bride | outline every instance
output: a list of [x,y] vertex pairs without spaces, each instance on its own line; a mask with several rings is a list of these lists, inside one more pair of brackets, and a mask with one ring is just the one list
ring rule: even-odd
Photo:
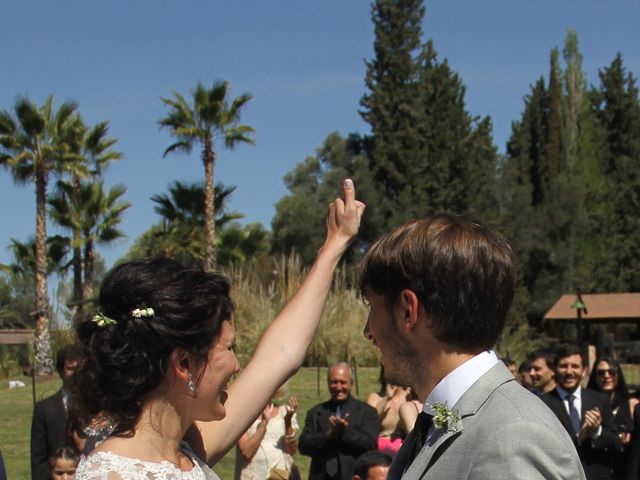
[[209,466],[223,457],[259,414],[275,390],[299,368],[318,325],[326,301],[334,271],[342,255],[357,232],[364,205],[356,200],[353,182],[348,179],[343,182],[344,199],[337,199],[330,205],[327,220],[327,236],[314,264],[300,289],[264,333],[249,364],[229,387],[227,382],[240,370],[234,349],[233,303],[229,296],[230,284],[222,275],[184,268],[179,262],[162,258],[149,258],[121,264],[107,274],[100,289],[99,312],[78,326],[77,335],[85,356],[77,372],[75,397],[84,418],[90,419],[100,412],[108,415],[114,425],[112,434],[80,462],[75,479],[218,479]]

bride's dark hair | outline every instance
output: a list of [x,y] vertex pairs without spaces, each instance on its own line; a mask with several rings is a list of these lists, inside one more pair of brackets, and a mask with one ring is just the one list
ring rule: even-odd
[[[229,295],[230,283],[223,275],[186,268],[177,261],[164,258],[146,258],[121,264],[112,269],[105,277],[100,289],[98,313],[108,320],[99,323],[93,320],[94,313],[77,327],[77,338],[84,356],[74,376],[74,398],[82,418],[86,421],[100,413],[109,417],[115,426],[114,434],[130,434],[140,414],[144,397],[158,387],[165,377],[167,360],[173,350],[180,347],[205,362],[210,347],[220,334],[222,322],[231,318],[234,307]],[[135,309],[153,308],[153,315],[141,316],[131,315]]]

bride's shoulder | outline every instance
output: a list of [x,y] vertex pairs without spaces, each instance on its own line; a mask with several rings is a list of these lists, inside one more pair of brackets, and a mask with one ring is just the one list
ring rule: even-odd
[[123,480],[126,478],[136,478],[134,474],[138,471],[135,459],[125,457],[106,451],[96,451],[85,457],[81,460],[76,470],[75,480]]

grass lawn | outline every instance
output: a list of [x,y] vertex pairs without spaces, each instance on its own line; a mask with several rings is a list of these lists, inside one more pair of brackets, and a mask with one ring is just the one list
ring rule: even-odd
[[[19,377],[28,386],[17,389],[8,389],[8,380],[0,380],[0,445],[6,466],[9,480],[30,480],[30,469],[29,450],[31,417],[33,408],[31,378]],[[290,380],[289,389],[291,394],[297,396],[299,401],[298,420],[302,429],[306,412],[314,405],[328,398],[325,368],[320,369],[320,392],[318,396],[317,368],[303,368]],[[364,400],[369,393],[378,389],[377,378],[380,371],[376,368],[359,368],[358,373],[359,394],[354,386],[353,395]],[[235,452],[233,449],[213,468],[223,480],[233,480],[235,460]],[[36,382],[36,399],[44,398],[56,392],[60,385],[59,378]],[[301,471],[303,480],[308,477],[310,458],[296,453],[295,459]]]

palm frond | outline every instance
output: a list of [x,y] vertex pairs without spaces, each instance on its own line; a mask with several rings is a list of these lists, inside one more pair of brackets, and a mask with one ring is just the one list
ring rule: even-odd
[[171,145],[164,151],[163,156],[164,157],[171,153],[175,151],[183,151],[187,153],[191,153],[192,149],[192,142],[184,141],[180,141]]
[[40,135],[44,132],[44,128],[46,124],[46,119],[36,105],[31,102],[27,97],[19,96],[16,102],[15,109],[16,117],[20,123],[21,127],[26,133],[28,136],[32,137]]

